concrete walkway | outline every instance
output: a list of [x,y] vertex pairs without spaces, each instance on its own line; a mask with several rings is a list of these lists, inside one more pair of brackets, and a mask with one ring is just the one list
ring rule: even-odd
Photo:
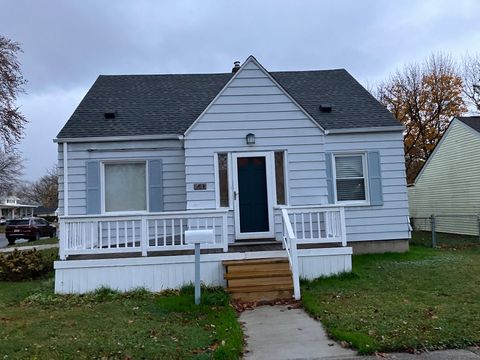
[[42,245],[22,246],[12,247],[2,248],[0,249],[0,253],[4,253],[11,252],[16,249],[20,251],[23,250],[31,250],[35,248],[35,249],[40,250],[55,248],[57,248],[59,247],[58,243],[56,244],[46,244]]
[[246,337],[246,349],[244,359],[267,360],[300,359],[337,360],[377,360],[381,359],[402,360],[480,360],[480,349],[476,348],[469,350],[450,350],[429,352],[416,355],[404,353],[391,353],[380,356],[357,356],[355,351],[343,348],[335,342],[328,338],[320,322],[316,321],[308,316],[302,309],[294,309],[288,310],[287,306],[281,305],[277,306],[264,306],[243,312],[240,316],[240,320],[243,324]]
[[320,322],[316,321],[310,317],[301,309],[294,309],[288,310],[287,306],[280,305],[276,306],[264,306],[243,312],[240,316],[240,320],[244,325],[247,346],[246,347],[245,359],[278,359],[329,359],[355,357],[355,352],[349,349],[344,349],[332,340],[328,338]]

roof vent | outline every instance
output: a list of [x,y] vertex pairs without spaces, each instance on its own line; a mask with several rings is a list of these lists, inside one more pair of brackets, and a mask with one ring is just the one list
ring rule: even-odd
[[236,73],[240,68],[241,67],[240,62],[241,61],[235,61],[234,63],[234,67],[232,69],[232,73]]
[[104,118],[107,119],[115,119],[116,115],[116,113],[114,112],[105,112],[104,114]]
[[320,104],[319,108],[320,112],[325,113],[330,113],[332,110],[332,104],[326,103],[322,103],[324,104]]

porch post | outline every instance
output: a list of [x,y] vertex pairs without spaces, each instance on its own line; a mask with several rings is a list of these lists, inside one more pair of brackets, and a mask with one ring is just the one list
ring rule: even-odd
[[346,246],[347,244],[346,222],[345,215],[345,210],[343,206],[341,207],[340,208],[340,216],[341,228],[342,236],[341,234],[342,240],[342,246]]
[[[148,223],[146,218],[144,217],[142,217],[141,222],[141,234],[140,232],[141,240],[141,246],[142,256],[147,256],[148,238],[148,230],[147,225]],[[172,230],[173,231],[174,231],[173,227]]]
[[64,206],[63,216],[68,216],[69,208],[69,196],[68,175],[68,146],[66,142],[64,142],[63,145],[63,188]]
[[228,211],[227,213],[222,215],[222,232],[223,250],[224,252],[228,252],[228,220],[227,222]]

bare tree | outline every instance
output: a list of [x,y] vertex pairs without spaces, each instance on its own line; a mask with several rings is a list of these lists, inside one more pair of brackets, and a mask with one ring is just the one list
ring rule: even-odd
[[475,112],[480,113],[480,55],[478,54],[472,55],[468,54],[463,57],[462,62],[462,74],[464,85],[463,92],[468,103],[473,106]]
[[7,151],[0,150],[0,194],[6,195],[13,192],[19,181],[22,175],[23,166],[21,156],[17,152],[13,151]]
[[408,183],[413,182],[419,170],[430,155],[451,121],[452,117],[457,116],[467,111],[462,95],[462,79],[455,64],[450,57],[442,54],[433,54],[424,63],[407,65],[402,70],[398,70],[385,81],[379,84],[376,94],[379,101],[387,107],[392,113],[406,128],[404,135],[404,148]]
[[22,75],[17,57],[18,53],[22,52],[20,44],[0,35],[0,147],[14,146],[21,138],[23,133],[26,120],[15,103],[19,94],[24,92],[23,86],[26,82]]
[[58,180],[57,169],[55,166],[49,169],[48,169],[46,174],[36,181],[31,183],[26,183],[17,188],[17,195],[24,201],[32,203],[40,204],[48,208],[56,208],[58,205]]

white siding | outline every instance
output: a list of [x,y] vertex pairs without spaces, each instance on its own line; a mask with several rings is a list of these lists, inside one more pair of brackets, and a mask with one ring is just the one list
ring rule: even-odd
[[[184,151],[181,142],[177,140],[102,142],[92,143],[68,143],[68,152],[69,210],[69,215],[86,215],[86,161],[91,160],[136,159],[141,160],[155,158],[161,158],[163,162],[164,206],[165,211],[185,210],[186,198],[185,190]],[[58,154],[59,176],[59,214],[63,214],[63,149],[61,143]]]
[[[182,255],[180,256],[163,256],[117,259],[56,261],[54,265],[55,269],[55,293],[85,293],[93,291],[103,286],[121,291],[128,291],[142,287],[156,292],[168,289],[178,288],[185,284],[194,283],[194,255]],[[299,274],[301,278],[312,279],[322,276],[328,276],[351,271],[351,260],[352,248],[348,247],[338,248],[303,250],[298,250],[299,264]],[[201,257],[201,282],[210,286],[225,286],[223,261],[275,257],[281,257],[285,255],[283,251],[262,252],[205,254]]]
[[[325,152],[380,150],[381,160],[384,206],[375,206],[351,207],[347,209],[347,237],[348,241],[403,239],[408,239],[409,235],[407,222],[408,216],[408,202],[407,198],[403,151],[403,138],[401,132],[393,133],[351,134],[347,135],[324,135],[321,129],[308,118],[254,63],[250,62],[218,97],[214,103],[192,128],[185,138],[186,181],[187,191],[187,208],[215,208],[214,152],[262,151],[287,150],[287,163],[289,205],[318,205],[327,203],[327,195],[325,165]],[[245,146],[245,135],[250,132],[255,133],[256,144],[252,146]],[[230,241],[234,240],[234,218],[231,210],[229,220]],[[193,184],[198,182],[207,183],[207,191],[193,191]],[[281,219],[277,211],[275,218],[277,239],[281,229]]]
[[[212,209],[216,206],[215,195],[214,152],[262,151],[286,150],[289,188],[289,201],[291,205],[325,204],[327,200],[327,193],[325,177],[324,138],[322,130],[311,120],[251,61],[230,84],[194,126],[185,138],[187,208],[201,208]],[[244,137],[251,132],[255,134],[256,142],[254,146],[246,146]],[[193,184],[199,182],[207,184],[207,191],[193,191]],[[229,222],[230,241],[233,241],[233,212],[231,212]]]
[[[470,217],[456,219],[441,217],[437,221],[437,231],[473,235],[478,235],[478,224],[475,216],[480,213],[480,134],[458,120],[454,120],[426,166],[414,185],[409,190],[410,215],[414,218],[428,218],[431,214],[442,215],[474,215]],[[425,230],[430,229],[427,221]]]
[[346,208],[347,241],[385,240],[392,239],[409,239],[408,222],[408,205],[403,148],[403,137],[401,132],[386,132],[380,133],[329,135],[326,138],[325,150],[329,152],[358,152],[376,150],[380,152],[380,160],[384,202],[382,206],[352,206]]

